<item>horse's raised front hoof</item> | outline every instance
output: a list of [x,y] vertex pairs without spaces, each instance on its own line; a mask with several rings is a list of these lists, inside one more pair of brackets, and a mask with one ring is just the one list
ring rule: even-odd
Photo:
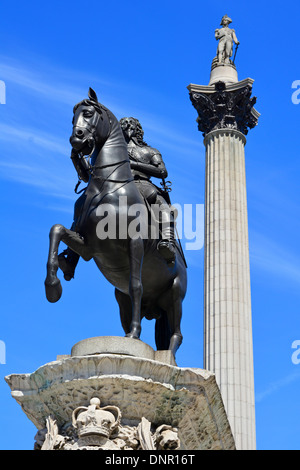
[[62,288],[61,283],[59,279],[58,278],[55,282],[51,282],[45,281],[45,285],[46,297],[49,302],[54,303],[58,301],[61,297],[62,293]]

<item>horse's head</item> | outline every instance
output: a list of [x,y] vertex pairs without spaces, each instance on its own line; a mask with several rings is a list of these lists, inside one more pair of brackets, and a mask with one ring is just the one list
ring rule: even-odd
[[98,101],[96,93],[90,88],[88,94],[89,98],[82,101],[76,105],[73,110],[74,115],[72,123],[73,125],[73,131],[69,141],[75,151],[84,155],[88,155],[92,153],[96,146],[99,140],[99,122],[102,117],[103,111],[101,106]]

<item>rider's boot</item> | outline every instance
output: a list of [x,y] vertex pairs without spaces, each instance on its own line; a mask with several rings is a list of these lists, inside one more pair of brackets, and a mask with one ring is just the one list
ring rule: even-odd
[[174,222],[170,222],[168,226],[162,227],[162,238],[159,242],[157,246],[157,248],[159,252],[167,262],[169,264],[174,264],[176,255],[176,251],[175,230],[175,226]]
[[58,254],[59,268],[63,271],[64,275],[64,279],[69,282],[74,276],[75,270],[79,260],[80,256],[69,248],[65,249],[59,256]]

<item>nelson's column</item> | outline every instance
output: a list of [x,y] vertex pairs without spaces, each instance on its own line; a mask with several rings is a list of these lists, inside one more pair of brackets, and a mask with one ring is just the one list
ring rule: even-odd
[[255,449],[256,445],[255,428],[254,374],[253,367],[252,324],[246,187],[244,150],[248,129],[256,126],[260,115],[254,108],[256,99],[251,97],[253,80],[249,78],[239,81],[235,64],[235,57],[231,60],[235,43],[235,56],[239,44],[235,31],[228,26],[232,21],[226,14],[222,19],[220,28],[215,30],[215,37],[218,41],[217,57],[212,62],[209,86],[190,84],[188,88],[191,101],[198,114],[197,122],[199,131],[203,133],[206,153],[205,200],[204,310],[204,368],[215,373],[238,450]]

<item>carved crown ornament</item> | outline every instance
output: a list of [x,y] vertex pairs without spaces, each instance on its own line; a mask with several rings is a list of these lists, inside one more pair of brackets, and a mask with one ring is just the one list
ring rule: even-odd
[[122,425],[121,420],[122,416],[121,411],[117,406],[110,406],[100,407],[100,399],[97,397],[92,397],[88,406],[80,406],[75,409],[72,414],[72,422],[66,423],[62,426],[58,426],[56,420],[50,415],[46,420],[46,428],[39,431],[35,437],[35,450],[152,450],[177,450],[180,446],[180,441],[178,437],[178,429],[166,424],[156,427],[143,416],[137,426]]
[[197,122],[199,131],[205,136],[212,131],[222,129],[233,129],[239,131],[247,136],[248,130],[256,126],[260,115],[254,108],[256,101],[256,97],[251,97],[252,91],[252,80],[245,80],[238,86],[226,86],[225,82],[219,81],[213,86],[201,86],[191,85],[187,88],[190,90],[190,98],[198,114]]
[[119,408],[114,406],[107,406],[103,408],[100,408],[100,402],[99,398],[91,398],[89,407],[79,407],[74,410],[72,417],[72,423],[74,428],[77,429],[78,437],[81,438],[92,435],[110,438],[111,434],[118,429],[121,419],[121,412]]

